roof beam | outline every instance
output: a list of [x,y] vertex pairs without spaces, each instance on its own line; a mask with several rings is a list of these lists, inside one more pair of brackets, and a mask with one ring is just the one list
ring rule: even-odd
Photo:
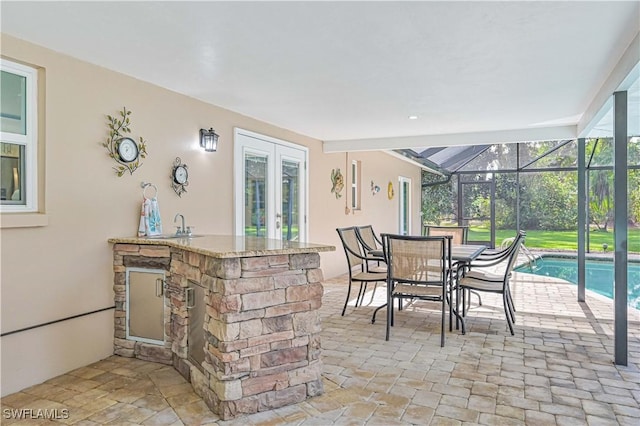
[[409,163],[422,169],[437,175],[443,176],[445,175],[441,171],[434,167],[430,167],[405,156],[395,151],[385,151],[385,153],[389,155]]
[[323,146],[323,153],[388,150],[411,148],[438,147],[464,145],[478,145],[546,140],[575,139],[577,134],[575,125],[564,125],[566,126],[543,127],[506,130],[449,134],[443,134],[397,137],[324,141]]
[[582,116],[577,126],[577,132],[579,137],[587,137],[593,128],[599,123],[602,118],[613,106],[612,96],[615,91],[627,91],[636,79],[640,78],[640,32],[637,32],[634,38],[599,90]]

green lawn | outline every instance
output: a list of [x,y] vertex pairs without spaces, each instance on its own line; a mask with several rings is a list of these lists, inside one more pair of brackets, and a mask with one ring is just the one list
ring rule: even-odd
[[[250,226],[252,227],[245,226],[245,235],[250,236],[257,236],[257,231],[255,226]],[[292,239],[297,240],[299,236],[298,227],[296,226],[291,227],[292,233]],[[267,231],[267,229],[265,225],[261,226],[261,232],[260,236],[265,238]],[[282,231],[280,232],[286,233],[286,229],[282,229]]]
[[[529,248],[573,250],[577,250],[577,231],[526,231],[527,233],[525,245]],[[590,233],[589,247],[591,252],[603,252],[603,243],[608,245],[607,251],[613,251],[613,235],[612,231],[603,232],[603,231],[592,230]],[[640,229],[635,228],[628,230],[629,252],[640,252]],[[472,241],[477,240],[490,240],[488,229],[479,227],[470,227],[468,239]],[[499,246],[502,241],[507,238],[512,237],[517,233],[513,230],[496,230],[496,246]]]

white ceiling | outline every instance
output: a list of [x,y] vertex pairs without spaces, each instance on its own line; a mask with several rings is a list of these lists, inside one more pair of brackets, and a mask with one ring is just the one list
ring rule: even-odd
[[[640,28],[640,2],[309,2],[0,2],[2,32],[308,136],[323,140],[380,139],[413,136],[532,129],[577,123]],[[418,115],[418,120],[409,120],[408,115]]]

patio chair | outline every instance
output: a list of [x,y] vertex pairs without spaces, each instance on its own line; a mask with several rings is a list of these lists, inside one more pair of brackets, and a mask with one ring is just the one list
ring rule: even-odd
[[[509,242],[503,246],[500,250],[486,250],[471,263],[467,269],[474,268],[486,268],[495,266],[503,262],[508,260],[514,243],[519,238],[523,239],[520,245],[520,250],[524,250],[524,238],[527,236],[525,231],[519,230],[515,237],[508,238]],[[514,313],[516,311],[510,291],[508,295]],[[512,316],[513,320],[515,324],[515,316]]]
[[[377,261],[381,259],[367,256],[363,252],[357,236],[355,227],[348,227],[346,228],[337,228],[336,230],[342,243],[345,253],[347,261],[349,278],[348,291],[344,306],[342,312],[342,316],[344,316],[349,299],[352,285],[353,282],[360,282],[360,287],[356,301],[356,307],[361,304],[365,294],[367,283],[372,282],[382,282],[386,281],[386,272],[368,272],[367,267],[368,261]],[[359,268],[359,271],[354,271],[354,268]]]
[[356,233],[358,237],[364,248],[368,251],[375,251],[382,250],[382,243],[381,239],[377,236],[373,230],[372,225],[365,225],[356,227]]
[[[520,236],[525,237],[527,232],[520,230],[515,237],[511,237],[504,240],[501,245],[500,249],[494,250],[486,250],[473,262],[471,266],[490,266],[494,265],[498,263],[494,263],[497,259],[501,261],[507,256],[512,245],[516,239]],[[523,247],[521,244],[521,249]],[[491,264],[484,264],[489,263]]]
[[379,263],[384,262],[384,256],[382,250],[382,243],[379,237],[374,233],[372,225],[367,225],[365,226],[356,226],[356,235],[367,256],[372,257],[377,259],[375,266],[370,265],[368,261],[366,267],[368,272],[386,272],[386,266]]
[[[445,236],[449,235],[452,236],[452,244],[467,244],[468,238],[468,226],[440,226],[424,225],[425,231],[425,235],[430,236]],[[479,293],[475,292],[471,292],[478,297],[478,304],[482,307],[482,299]],[[469,304],[471,298],[469,296]]]
[[[462,292],[462,317],[464,318],[466,314],[465,292],[471,290],[475,291],[497,293],[502,295],[505,315],[511,335],[514,335],[513,325],[515,322],[515,310],[512,297],[511,298],[509,283],[512,273],[514,265],[517,259],[520,247],[525,238],[524,233],[519,233],[512,245],[508,248],[506,253],[502,253],[503,257],[499,259],[493,260],[499,263],[506,260],[507,264],[503,274],[496,274],[471,268],[458,280],[457,289]],[[464,331],[464,322],[463,324],[463,333]]]
[[417,299],[440,302],[441,306],[441,346],[444,346],[445,338],[445,306],[449,300],[448,295],[452,262],[451,251],[451,236],[430,237],[424,236],[410,236],[386,234],[382,234],[383,249],[387,263],[387,315],[386,340],[389,340],[390,328],[394,322],[393,300],[412,299]]
[[424,230],[423,234],[427,236],[445,236],[449,235],[452,236],[452,244],[466,244],[468,235],[468,226],[440,226],[424,225]]

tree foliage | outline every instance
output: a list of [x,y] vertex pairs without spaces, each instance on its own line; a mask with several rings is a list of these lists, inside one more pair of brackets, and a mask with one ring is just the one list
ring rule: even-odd
[[[423,222],[434,224],[440,224],[442,221],[449,220],[456,215],[457,210],[454,205],[456,199],[454,190],[457,179],[447,180],[441,176],[426,172],[423,172],[422,177],[423,190],[422,203],[422,218]],[[444,182],[436,185],[428,185],[437,182]]]
[[[493,181],[495,185],[495,220],[497,229],[516,229],[518,217],[517,205],[519,200],[519,225],[521,229],[540,230],[575,230],[577,226],[577,184],[578,176],[577,171],[558,171],[557,168],[574,168],[577,164],[577,144],[575,140],[565,144],[559,141],[520,143],[520,164],[515,164],[516,144],[494,145],[470,162],[463,170],[485,171],[477,174],[461,174],[460,180],[479,184],[464,184],[461,198],[464,216],[481,218],[490,216],[490,186],[479,183]],[[605,231],[613,216],[613,173],[610,168],[613,163],[613,144],[611,139],[592,139],[587,141],[586,160],[589,167],[589,221]],[[436,223],[449,218],[457,219],[457,205],[458,199],[456,175],[447,184],[423,187],[423,220]],[[628,173],[628,215],[631,223],[640,222],[640,169],[630,169]],[[633,137],[628,144],[628,160],[630,165],[640,165],[640,141]],[[423,183],[439,181],[442,177],[423,173]],[[520,167],[519,175],[512,170]],[[498,172],[501,170],[511,170],[511,172]]]

